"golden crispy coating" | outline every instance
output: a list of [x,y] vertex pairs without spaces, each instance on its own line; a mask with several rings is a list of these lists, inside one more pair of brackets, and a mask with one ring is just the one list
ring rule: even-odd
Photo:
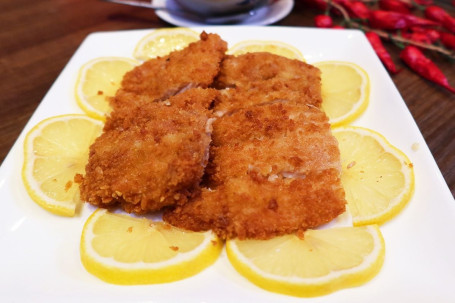
[[[90,154],[85,176],[78,175],[76,179],[80,186],[82,199],[98,206],[121,205],[126,211],[140,213],[157,210],[167,206],[163,215],[164,220],[176,226],[197,231],[212,229],[223,238],[255,238],[262,239],[315,227],[330,221],[345,210],[344,192],[340,180],[340,157],[337,142],[331,134],[327,116],[321,111],[320,70],[303,62],[265,53],[252,53],[236,57],[223,55],[227,44],[216,35],[202,33],[200,41],[168,56],[148,61],[125,75],[121,88],[111,102],[114,110],[107,119],[103,133],[90,148]],[[208,109],[212,107],[217,119],[212,125],[212,112]],[[223,90],[204,89],[212,85]],[[205,188],[199,187],[204,174],[203,183]]]
[[328,120],[325,114],[318,109],[311,106],[282,101],[239,110],[232,114],[224,116],[213,123],[211,167],[215,167],[216,171],[210,169],[211,186],[219,185],[229,178],[236,177],[253,170],[259,173],[264,177],[269,177],[278,174],[297,174],[304,175],[313,170],[322,170],[333,169],[340,171],[341,167],[337,141],[330,133]]
[[164,213],[163,219],[172,225],[191,230],[200,231],[211,229],[223,238],[241,238],[268,239],[276,236],[295,232],[318,226],[329,221],[344,212],[345,206],[343,202],[344,194],[343,189],[339,187],[330,188],[330,185],[339,183],[339,173],[333,170],[317,174],[310,174],[304,179],[281,178],[272,182],[256,176],[247,176],[240,178],[234,178],[214,190],[203,189],[201,195],[184,205],[178,207],[172,212],[168,211]]
[[[242,93],[250,91],[249,95],[254,99],[244,99],[248,105],[280,99],[293,100],[304,103],[311,104],[317,107],[322,103],[320,85],[320,71],[315,67],[298,60],[294,60],[268,53],[262,53],[249,53],[238,56],[226,56],[222,63],[220,73],[216,80],[216,88],[234,88],[241,89]],[[218,110],[234,108],[238,103],[235,97],[231,100],[232,106],[222,105]],[[262,99],[253,98],[259,94]]]
[[177,208],[164,214],[164,219],[173,225],[192,230],[205,230],[211,228],[221,237],[257,238],[264,239],[283,234],[315,227],[328,222],[345,211],[344,193],[340,180],[341,168],[337,141],[331,134],[327,116],[317,108],[288,101],[268,103],[237,110],[214,121],[211,154],[211,162],[207,169],[209,189],[204,189],[200,196]]
[[276,79],[262,82],[251,83],[249,88],[229,88],[221,90],[219,95],[216,101],[214,109],[217,116],[221,116],[232,111],[251,106],[264,104],[279,101],[289,101],[314,106],[319,103],[319,100],[311,99],[311,96],[306,95],[296,88],[292,88],[290,84],[294,80],[288,80],[284,81]]
[[162,102],[136,101],[135,105],[114,111],[107,121],[102,134],[91,147],[85,176],[78,176],[82,199],[94,205],[103,207],[119,203],[126,211],[140,213],[157,210],[165,206],[184,202],[199,189],[199,185],[208,157],[208,149],[210,142],[210,134],[207,126],[210,114],[208,108],[217,94],[217,90],[196,88],[187,91]]
[[152,101],[165,99],[189,88],[196,87],[207,87],[212,84],[213,80],[219,72],[219,66],[228,45],[217,34],[208,34],[204,32],[200,36],[201,40],[190,44],[189,46],[180,51],[176,51],[167,56],[149,60],[126,74],[123,79],[121,88],[111,102],[112,107],[116,109],[123,106],[127,107],[138,100],[145,100]]

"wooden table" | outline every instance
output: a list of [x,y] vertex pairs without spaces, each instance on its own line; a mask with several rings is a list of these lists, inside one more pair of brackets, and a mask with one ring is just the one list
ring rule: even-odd
[[[0,93],[0,161],[2,162],[26,123],[54,81],[84,38],[91,32],[167,27],[172,26],[161,20],[151,11],[145,9],[130,7],[91,0],[42,0],[38,1],[18,0],[3,0],[0,4],[0,64],[1,70]],[[399,50],[391,44],[385,44],[393,58],[403,70],[392,78],[410,110],[429,146],[453,194],[455,194],[455,95],[421,78],[402,65],[398,58]],[[313,18],[318,12],[305,6],[297,0],[296,5],[290,15],[275,25],[285,26],[313,26]],[[430,56],[448,77],[451,84],[455,86],[455,64],[438,55]],[[446,0],[436,2],[454,15],[455,8]]]

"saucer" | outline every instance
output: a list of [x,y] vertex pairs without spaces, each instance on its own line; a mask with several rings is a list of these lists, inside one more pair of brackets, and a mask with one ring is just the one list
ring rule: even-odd
[[[280,0],[268,6],[262,7],[254,10],[254,14],[245,16],[241,21],[235,22],[235,25],[268,25],[276,22],[287,16],[291,11],[294,4],[294,0]],[[208,25],[199,20],[193,19],[190,16],[178,15],[168,11],[156,11],[156,15],[161,19],[176,26],[186,27]],[[178,9],[181,7],[173,0],[155,0],[153,4],[162,5],[174,9]]]

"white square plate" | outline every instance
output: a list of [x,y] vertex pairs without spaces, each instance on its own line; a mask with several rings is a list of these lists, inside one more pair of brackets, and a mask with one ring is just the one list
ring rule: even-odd
[[[86,219],[94,208],[84,205],[81,214],[73,218],[59,217],[45,211],[29,198],[21,181],[21,170],[23,158],[23,142],[25,133],[41,120],[51,116],[70,113],[82,113],[75,102],[74,87],[79,68],[90,59],[102,56],[118,56],[131,57],[136,43],[151,30],[94,33],[87,37],[51,88],[32,117],[0,168],[0,194],[2,208],[0,214],[0,302],[44,301],[49,302],[73,301],[78,302],[98,301],[121,302],[145,301],[162,302],[300,302],[308,300],[268,292],[257,287],[238,274],[230,265],[224,252],[215,264],[201,273],[185,280],[167,284],[138,286],[120,286],[108,284],[89,274],[81,264],[79,254],[79,242],[82,228]],[[277,27],[224,27],[195,28],[217,33],[230,44],[249,39],[284,41],[300,49],[308,63],[329,60],[340,60],[353,62],[364,68],[370,76],[371,84],[370,104],[365,113],[352,124],[370,128],[381,133],[394,145],[406,153],[414,164],[416,181],[414,195],[408,206],[396,217],[380,227],[386,243],[386,257],[382,270],[373,280],[359,287],[344,289],[323,297],[311,298],[311,302],[454,302],[455,262],[455,202],[423,138],[398,91],[362,33],[354,30],[333,30]],[[411,147],[415,142],[420,147],[415,151]]]

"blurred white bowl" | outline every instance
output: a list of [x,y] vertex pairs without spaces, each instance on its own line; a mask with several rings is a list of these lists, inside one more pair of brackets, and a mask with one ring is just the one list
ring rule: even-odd
[[258,6],[263,4],[270,0],[174,0],[185,9],[194,13],[199,14],[204,16],[213,15],[230,14],[248,11],[253,9]]

